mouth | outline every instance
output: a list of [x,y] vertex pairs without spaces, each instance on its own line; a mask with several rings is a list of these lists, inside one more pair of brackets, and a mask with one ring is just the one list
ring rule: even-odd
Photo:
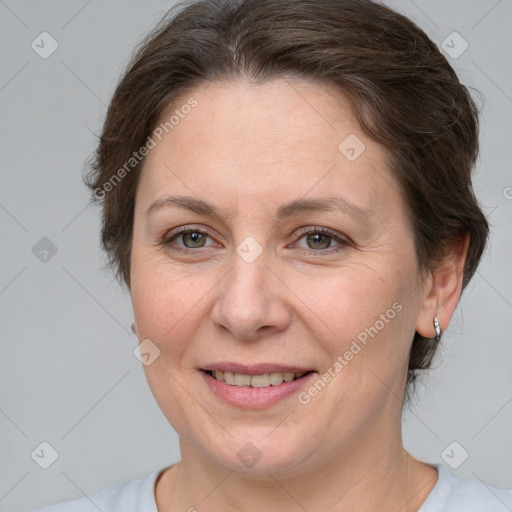
[[198,369],[206,388],[208,399],[213,398],[238,409],[248,409],[259,410],[268,408],[281,403],[291,405],[290,399],[310,384],[317,372],[309,365],[303,366],[272,362],[264,362],[249,364],[229,361],[203,363]]
[[266,388],[278,386],[301,379],[314,372],[313,371],[293,372],[274,372],[251,375],[247,374],[228,371],[210,370],[201,370],[205,373],[217,381],[221,382],[230,386],[260,388]]
[[311,382],[317,372],[303,367],[282,365],[273,363],[267,364],[263,363],[250,366],[229,362],[215,363],[198,369],[203,381],[206,385],[207,393],[212,393],[211,397],[218,399],[223,403],[239,409],[246,409],[260,410],[268,408],[282,402],[290,404],[294,402],[285,402],[297,394]]

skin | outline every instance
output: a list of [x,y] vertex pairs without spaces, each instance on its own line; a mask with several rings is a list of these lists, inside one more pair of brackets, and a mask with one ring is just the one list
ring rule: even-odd
[[[147,155],[137,190],[132,249],[131,290],[138,340],[150,339],[161,350],[159,358],[144,368],[151,391],[166,418],[180,436],[181,462],[163,471],[154,489],[158,510],[262,511],[266,509],[288,511],[417,511],[437,481],[436,469],[413,458],[401,446],[401,413],[410,347],[415,330],[425,336],[434,337],[433,317],[437,313],[442,329],[447,327],[460,295],[467,241],[454,245],[434,274],[424,277],[418,270],[410,221],[397,183],[386,165],[386,150],[363,134],[344,96],[334,89],[305,81],[276,79],[257,86],[241,80],[198,86],[173,107],[194,96],[198,104]],[[207,387],[198,369],[211,361],[272,362],[312,368],[321,376],[350,346],[353,340],[397,302],[403,307],[307,406],[299,403],[296,394],[260,410],[242,409],[222,402]],[[340,211],[305,211],[279,221],[276,209],[294,199],[339,196],[372,212],[368,217]],[[150,203],[171,194],[203,199],[225,211],[224,220],[168,205],[145,214]],[[355,134],[367,147],[355,161],[349,161],[337,147],[350,134]],[[183,235],[161,242],[173,228],[190,225],[210,232],[202,245]],[[300,227],[324,227],[351,241],[344,245],[329,237],[317,241],[310,235],[295,235]],[[250,264],[235,251],[249,235],[259,243],[263,252]],[[250,441],[262,455],[255,465],[246,469],[236,453]]]

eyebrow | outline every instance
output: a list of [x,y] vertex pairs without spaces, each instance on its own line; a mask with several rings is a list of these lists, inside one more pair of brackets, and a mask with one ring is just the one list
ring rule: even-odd
[[[279,220],[285,218],[308,211],[341,211],[342,213],[353,214],[357,216],[366,218],[370,217],[374,214],[373,210],[356,205],[341,197],[330,197],[318,199],[316,198],[308,199],[298,199],[280,206],[277,211],[276,216]],[[223,220],[232,217],[215,206],[197,198],[186,196],[169,196],[164,198],[160,198],[154,201],[146,210],[146,217],[154,210],[167,206],[173,206],[189,210],[201,215],[213,216]]]

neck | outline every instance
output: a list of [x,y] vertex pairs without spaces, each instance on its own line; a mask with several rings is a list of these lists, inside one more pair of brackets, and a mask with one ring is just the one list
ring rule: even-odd
[[375,428],[375,432],[366,432],[357,439],[352,439],[350,445],[335,453],[320,466],[306,469],[297,476],[286,476],[268,471],[257,476],[229,470],[218,465],[182,440],[180,442],[182,461],[172,468],[172,476],[167,483],[165,505],[158,510],[213,510],[254,512],[266,509],[278,509],[283,512],[290,512],[300,510],[341,512],[355,510],[362,512],[397,512],[416,512],[433,488],[437,479],[437,471],[411,457],[402,447],[400,428],[398,436],[391,436],[392,430],[384,431]]

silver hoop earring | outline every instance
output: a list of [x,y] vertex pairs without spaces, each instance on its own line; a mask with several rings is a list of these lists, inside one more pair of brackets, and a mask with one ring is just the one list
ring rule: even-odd
[[442,331],[436,314],[433,322],[435,330],[435,342],[439,342],[441,337]]

